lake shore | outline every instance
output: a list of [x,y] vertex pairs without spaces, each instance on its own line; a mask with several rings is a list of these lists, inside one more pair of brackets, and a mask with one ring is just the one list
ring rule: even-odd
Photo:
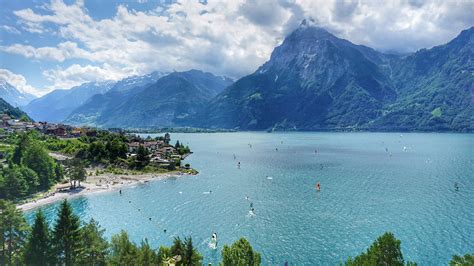
[[158,173],[148,173],[128,175],[107,173],[99,175],[88,176],[86,182],[81,182],[81,186],[74,189],[69,189],[69,183],[63,184],[57,184],[49,191],[39,195],[40,198],[31,199],[26,202],[21,203],[17,205],[17,208],[23,211],[31,210],[36,208],[54,203],[62,200],[95,193],[107,192],[120,190],[122,187],[142,183],[146,183],[155,180],[162,180],[167,178],[180,176],[189,174],[187,173],[176,171],[178,172]]

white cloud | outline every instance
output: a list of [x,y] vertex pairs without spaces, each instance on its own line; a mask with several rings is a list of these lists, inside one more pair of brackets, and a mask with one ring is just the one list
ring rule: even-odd
[[19,90],[19,91],[29,93],[37,96],[41,95],[41,92],[32,86],[28,84],[24,76],[12,72],[7,69],[0,69],[0,80],[3,80],[9,83]]
[[4,30],[5,31],[13,34],[17,34],[17,35],[21,33],[17,28],[10,26],[6,25],[2,25],[1,27],[0,25],[0,29]]
[[64,69],[60,68],[47,70],[43,72],[43,76],[54,85],[49,87],[50,90],[57,89],[64,89],[73,87],[85,83],[85,82],[98,81],[119,80],[132,75],[137,74],[131,69],[117,69],[108,64],[104,64],[102,67],[97,66],[93,66],[89,65],[83,66],[76,64],[74,64]]
[[340,37],[348,39],[354,43],[363,44],[382,51],[413,52],[422,48],[428,48],[448,42],[463,30],[474,25],[474,2],[461,0],[443,1],[439,0],[423,1],[343,1],[324,1],[296,0],[303,9],[306,16],[314,18],[320,25],[335,33]]
[[36,48],[32,46],[19,44],[15,44],[10,46],[0,46],[0,51],[3,51],[24,56],[26,58],[50,60],[61,62],[67,59],[78,58],[82,58],[86,59],[91,58],[95,58],[93,54],[85,50],[78,48],[77,44],[73,42],[68,41],[66,42],[59,43],[57,47],[44,47]]
[[461,0],[443,1],[439,0],[423,1],[406,0],[402,1],[340,1],[312,0],[212,1],[202,4],[195,0],[182,0],[169,5],[160,5],[156,9],[145,12],[132,10],[125,5],[119,5],[115,15],[109,19],[96,20],[91,17],[81,1],[68,5],[59,0],[53,0],[40,14],[29,8],[13,12],[19,19],[19,24],[29,31],[47,35],[54,29],[62,40],[56,47],[36,47],[18,44],[0,48],[4,51],[22,55],[28,58],[64,62],[70,59],[84,59],[90,61],[90,65],[84,66],[74,65],[66,68],[62,66],[43,72],[44,76],[53,83],[54,88],[65,88],[78,82],[98,79],[91,72],[115,79],[129,73],[142,74],[155,70],[168,71],[194,68],[235,77],[251,73],[268,59],[274,47],[305,18],[312,17],[318,25],[326,28],[340,37],[381,50],[390,50],[406,52],[447,42],[462,30],[474,24],[474,2]]

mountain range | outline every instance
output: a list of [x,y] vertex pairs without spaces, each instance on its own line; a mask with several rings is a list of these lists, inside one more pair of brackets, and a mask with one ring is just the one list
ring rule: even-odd
[[[135,82],[138,86],[125,88],[120,83],[103,95],[96,95],[81,107],[76,109],[65,121],[66,123],[107,127],[129,127],[142,128],[158,126],[162,127],[183,125],[184,121],[204,108],[207,103],[227,86],[231,84],[232,80],[196,70],[192,70],[184,72],[175,72],[165,75],[155,75],[146,82],[139,83]],[[144,77],[135,77],[142,79]]]
[[37,97],[33,95],[19,90],[5,80],[0,80],[0,97],[10,104],[15,107],[23,106],[27,104],[32,100],[36,98]]
[[[148,75],[131,77],[115,83],[108,89],[95,89],[79,101],[67,104],[67,111],[59,117],[37,106],[52,107],[52,102],[42,105],[51,96],[47,95],[30,103],[25,109],[37,121],[41,114],[47,120],[53,118],[70,124],[103,127],[143,128],[184,126],[246,130],[366,130],[389,131],[473,131],[473,103],[474,88],[473,39],[474,27],[467,29],[446,44],[404,55],[383,53],[362,45],[357,45],[335,36],[324,29],[303,21],[272,53],[270,59],[254,72],[235,81],[196,70],[168,73],[155,72]],[[60,97],[55,102],[63,102]]]
[[54,91],[32,101],[22,109],[30,115],[30,117],[37,121],[61,122],[76,108],[80,106],[91,97],[96,94],[106,93],[115,83],[110,81],[104,82],[95,82],[85,83],[79,86],[74,87],[68,90],[64,89]]
[[264,64],[255,72],[238,80],[210,102],[193,121],[193,125],[212,128],[229,128],[243,130],[377,130],[402,131],[406,130],[433,131],[473,131],[473,108],[472,104],[474,92],[473,36],[474,28],[465,30],[449,43],[429,49],[424,49],[409,55],[394,55],[382,53],[368,47],[354,44],[346,40],[338,38],[321,28],[315,27],[303,22],[300,27],[287,37],[279,47],[275,48],[269,61]]

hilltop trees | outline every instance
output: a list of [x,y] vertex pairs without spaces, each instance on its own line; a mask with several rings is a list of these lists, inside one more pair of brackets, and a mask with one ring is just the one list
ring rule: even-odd
[[452,259],[449,264],[451,266],[470,266],[474,265],[474,254],[465,254],[464,256],[454,255]]
[[253,249],[249,242],[245,238],[241,238],[230,246],[224,245],[222,252],[222,256],[223,262],[221,263],[225,266],[242,265],[250,265],[248,266],[260,265],[261,261],[261,257],[259,253],[253,251]]
[[[382,235],[376,239],[376,240],[367,250],[367,251],[355,257],[354,259],[350,258],[346,261],[345,266],[371,265],[386,265],[401,266],[405,265],[403,255],[401,251],[401,241],[395,238],[394,233],[387,232]],[[416,263],[411,262],[407,262],[407,265],[416,265]]]

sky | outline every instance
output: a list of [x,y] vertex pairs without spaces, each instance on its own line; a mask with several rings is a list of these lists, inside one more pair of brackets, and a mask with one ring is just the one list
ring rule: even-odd
[[273,49],[306,18],[314,20],[317,25],[325,28],[337,36],[385,52],[408,53],[446,43],[458,35],[461,31],[474,25],[474,0],[423,1],[419,0],[389,1],[279,0],[234,0],[230,1],[204,0],[134,0],[121,1],[105,0],[21,0],[0,0],[0,78],[7,81],[22,91],[39,96],[56,89],[68,89],[86,82],[112,80],[117,80],[134,75],[141,75],[156,71],[168,72],[198,69],[220,75],[224,75],[235,79],[251,73],[268,60]]

